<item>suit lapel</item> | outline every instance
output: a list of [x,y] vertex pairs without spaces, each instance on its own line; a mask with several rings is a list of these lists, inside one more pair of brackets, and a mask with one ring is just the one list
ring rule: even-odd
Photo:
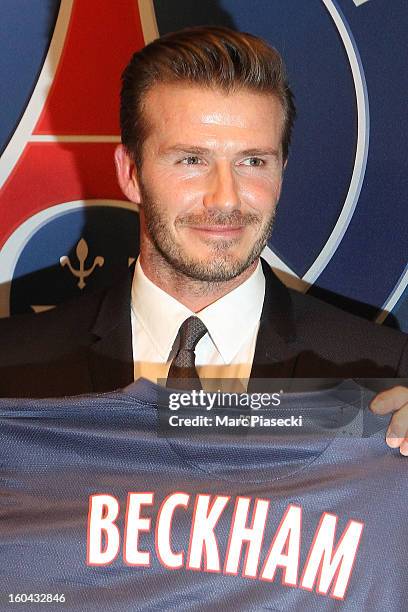
[[275,275],[267,262],[261,259],[265,280],[265,297],[260,322],[248,391],[254,391],[257,385],[256,379],[265,378],[292,378],[301,346],[297,343],[292,301],[288,290]]
[[91,345],[88,356],[89,369],[94,391],[102,392],[123,387],[133,382],[133,362],[130,308],[131,298],[131,287],[133,276],[134,266],[132,266],[122,281],[111,287],[107,292],[101,304],[97,318],[92,328],[92,332],[95,337],[95,342]]

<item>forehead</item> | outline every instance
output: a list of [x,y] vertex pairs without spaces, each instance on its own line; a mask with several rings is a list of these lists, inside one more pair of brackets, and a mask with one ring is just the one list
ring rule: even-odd
[[246,145],[267,146],[280,144],[284,115],[282,106],[277,97],[269,93],[259,93],[243,89],[229,93],[216,89],[187,84],[156,84],[148,91],[144,100],[144,115],[148,125],[148,138],[162,142],[177,139],[182,141],[186,138],[228,139],[243,140]]

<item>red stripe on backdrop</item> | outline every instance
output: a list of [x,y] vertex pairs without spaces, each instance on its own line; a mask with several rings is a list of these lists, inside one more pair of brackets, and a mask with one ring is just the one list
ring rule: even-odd
[[23,221],[40,211],[59,203],[85,199],[103,198],[108,199],[125,199],[116,182],[113,158],[115,144],[103,143],[48,143],[28,143],[13,172],[2,191],[2,205],[0,209],[0,246]]
[[63,52],[50,93],[35,130],[34,134],[87,134],[102,135],[119,133],[119,123],[118,119],[119,105],[120,76],[132,53],[144,46],[143,34],[136,0],[75,0],[69,28]]

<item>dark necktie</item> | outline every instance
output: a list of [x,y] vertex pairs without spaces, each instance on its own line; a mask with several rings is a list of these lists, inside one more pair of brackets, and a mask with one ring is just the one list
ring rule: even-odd
[[178,334],[180,341],[178,350],[171,364],[167,379],[166,387],[181,389],[195,389],[199,390],[202,388],[195,366],[195,348],[197,344],[207,331],[206,327],[200,319],[192,315],[181,325]]

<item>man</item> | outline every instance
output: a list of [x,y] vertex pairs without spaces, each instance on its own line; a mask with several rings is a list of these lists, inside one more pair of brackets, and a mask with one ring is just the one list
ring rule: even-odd
[[[121,100],[122,145],[117,148],[115,158],[119,183],[125,195],[140,207],[140,256],[133,275],[107,292],[87,296],[42,315],[1,322],[0,392],[4,395],[64,395],[121,388],[140,376],[172,385],[187,374],[205,386],[208,379],[232,381],[251,391],[259,378],[388,378],[408,376],[408,352],[406,336],[344,313],[313,298],[286,289],[259,258],[271,230],[287,159],[295,108],[279,54],[259,38],[222,28],[195,28],[165,36],[134,55],[124,73]],[[408,388],[397,387],[380,394],[383,412],[399,410],[392,419],[389,443],[407,453]]]

